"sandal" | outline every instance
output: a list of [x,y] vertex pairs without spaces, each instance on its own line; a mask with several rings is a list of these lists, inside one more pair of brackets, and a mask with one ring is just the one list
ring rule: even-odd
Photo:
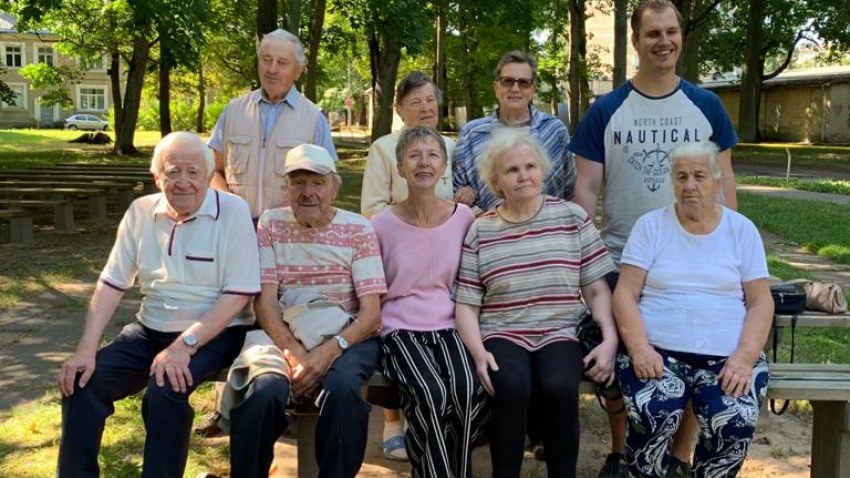
[[405,447],[405,443],[403,435],[396,435],[384,441],[382,446],[383,456],[384,458],[395,461],[408,461],[408,458]]

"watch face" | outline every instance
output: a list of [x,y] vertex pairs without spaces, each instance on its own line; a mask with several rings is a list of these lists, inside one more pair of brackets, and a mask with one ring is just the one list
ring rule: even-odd
[[183,336],[183,341],[186,345],[190,347],[194,347],[197,345],[198,341],[197,337],[191,334],[188,334]]
[[334,337],[337,341],[341,349],[345,350],[350,346],[345,338],[339,335],[338,335]]

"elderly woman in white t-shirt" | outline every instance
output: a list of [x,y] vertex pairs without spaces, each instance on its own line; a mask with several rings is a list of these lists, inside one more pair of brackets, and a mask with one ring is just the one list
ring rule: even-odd
[[637,220],[623,252],[621,274],[614,295],[614,314],[628,354],[618,356],[617,375],[627,404],[629,427],[626,446],[626,461],[632,476],[664,477],[671,455],[671,440],[680,423],[685,406],[691,400],[701,430],[692,465],[694,476],[735,476],[743,463],[767,388],[769,371],[762,351],[771,323],[774,306],[767,282],[768,273],[763,243],[755,226],[748,218],[722,205],[721,174],[717,159],[718,147],[710,142],[683,144],[673,153],[672,174],[676,203],[649,213]]

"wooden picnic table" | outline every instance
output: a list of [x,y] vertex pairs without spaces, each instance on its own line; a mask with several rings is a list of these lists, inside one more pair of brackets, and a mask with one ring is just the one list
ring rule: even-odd
[[75,231],[73,205],[71,201],[67,199],[24,199],[16,198],[10,199],[0,197],[0,209],[11,210],[23,210],[34,212],[48,209],[52,211],[54,230],[60,233],[68,233]]
[[0,188],[0,197],[10,199],[49,199],[53,198],[62,199],[73,199],[82,198],[87,199],[88,205],[89,219],[101,221],[106,219],[106,189],[94,186],[73,188],[60,187],[54,188],[32,187],[4,187]]
[[0,180],[7,179],[47,179],[59,181],[88,181],[94,183],[101,181],[116,182],[126,182],[130,184],[142,184],[144,194],[149,194],[157,191],[151,174],[145,175],[133,173],[95,174],[85,173],[81,172],[75,173],[59,170],[34,170],[21,170],[0,172]]
[[122,212],[126,210],[135,198],[135,189],[136,183],[128,181],[112,181],[96,180],[92,181],[76,180],[66,180],[54,178],[40,179],[33,177],[28,177],[20,179],[4,179],[0,178],[0,188],[12,187],[67,188],[88,188],[94,186],[100,188],[106,189],[110,196],[114,198],[116,202],[118,211]]

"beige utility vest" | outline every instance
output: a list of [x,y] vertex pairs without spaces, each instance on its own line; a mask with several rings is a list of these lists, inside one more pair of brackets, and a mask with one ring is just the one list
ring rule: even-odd
[[228,103],[224,134],[225,177],[230,191],[247,200],[253,217],[259,217],[266,209],[288,206],[289,202],[284,173],[284,161],[289,150],[298,145],[312,142],[318,121],[323,117],[314,104],[300,94],[294,109],[288,102],[284,105],[275,125],[263,145],[259,103],[256,99],[259,90],[232,100]]

